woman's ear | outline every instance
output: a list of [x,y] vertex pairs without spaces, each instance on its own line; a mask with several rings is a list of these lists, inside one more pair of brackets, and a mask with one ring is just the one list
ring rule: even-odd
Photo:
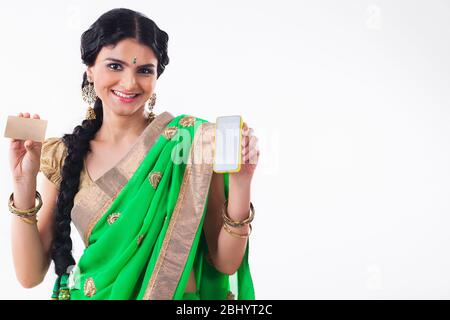
[[87,79],[91,81],[89,82],[93,82],[93,76],[92,67],[88,67],[86,70]]

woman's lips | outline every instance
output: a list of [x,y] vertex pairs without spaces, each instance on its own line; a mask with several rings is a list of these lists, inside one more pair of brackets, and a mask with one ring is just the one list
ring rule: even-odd
[[133,97],[123,97],[116,94],[115,90],[111,90],[112,93],[120,102],[125,103],[130,103],[135,101],[140,95],[141,94],[137,94]]

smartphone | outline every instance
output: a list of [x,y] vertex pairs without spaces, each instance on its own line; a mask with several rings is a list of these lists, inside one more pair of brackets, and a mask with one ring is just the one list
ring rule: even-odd
[[233,115],[231,116],[224,116],[216,118],[215,135],[214,162],[213,167],[213,171],[217,173],[231,173],[240,171],[241,161],[242,156],[241,152],[243,119],[240,115]]

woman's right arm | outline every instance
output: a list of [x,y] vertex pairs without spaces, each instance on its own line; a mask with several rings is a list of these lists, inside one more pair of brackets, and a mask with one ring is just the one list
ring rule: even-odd
[[[14,265],[17,278],[23,287],[27,288],[31,288],[36,286],[42,282],[47,272],[51,261],[50,254],[53,233],[52,231],[58,191],[55,185],[46,178],[44,178],[42,197],[43,204],[37,215],[39,222],[36,224],[29,224],[22,220],[17,215],[12,214],[11,221],[12,252]],[[23,210],[35,207],[37,173],[39,172],[41,149],[42,143],[19,140],[11,140],[10,161],[13,178],[13,203],[15,208]],[[19,116],[30,117],[29,113],[20,113]],[[39,115],[34,115],[33,118],[39,119]]]
[[[54,217],[54,213],[58,191],[56,187],[45,176],[43,184],[42,197],[43,204],[37,215],[39,222],[36,224],[29,224],[23,221],[18,217],[12,214],[12,228],[11,232],[12,240],[12,253],[16,276],[22,286],[26,288],[31,288],[40,284],[44,279],[49,267],[51,261],[50,254],[53,233],[52,232]],[[19,209],[27,209],[35,207],[36,179],[32,180],[15,183],[13,188],[14,194],[14,206]]]

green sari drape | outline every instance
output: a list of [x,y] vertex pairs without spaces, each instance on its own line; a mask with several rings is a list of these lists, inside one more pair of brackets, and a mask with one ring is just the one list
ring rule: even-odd
[[[129,156],[117,168],[96,181],[92,189],[86,191],[85,202],[75,206],[72,213],[74,222],[85,240],[86,247],[71,275],[65,274],[56,280],[52,299],[85,299],[234,299],[254,299],[254,290],[248,262],[249,244],[237,273],[232,276],[218,272],[208,258],[208,248],[202,228],[207,206],[209,189],[212,175],[212,164],[214,124],[193,116],[181,115],[175,118],[166,112],[154,120],[140,138],[144,142],[132,147],[142,153],[143,157]],[[196,293],[185,293],[190,273],[194,269],[197,289]],[[225,197],[228,198],[228,175],[224,174]]]

